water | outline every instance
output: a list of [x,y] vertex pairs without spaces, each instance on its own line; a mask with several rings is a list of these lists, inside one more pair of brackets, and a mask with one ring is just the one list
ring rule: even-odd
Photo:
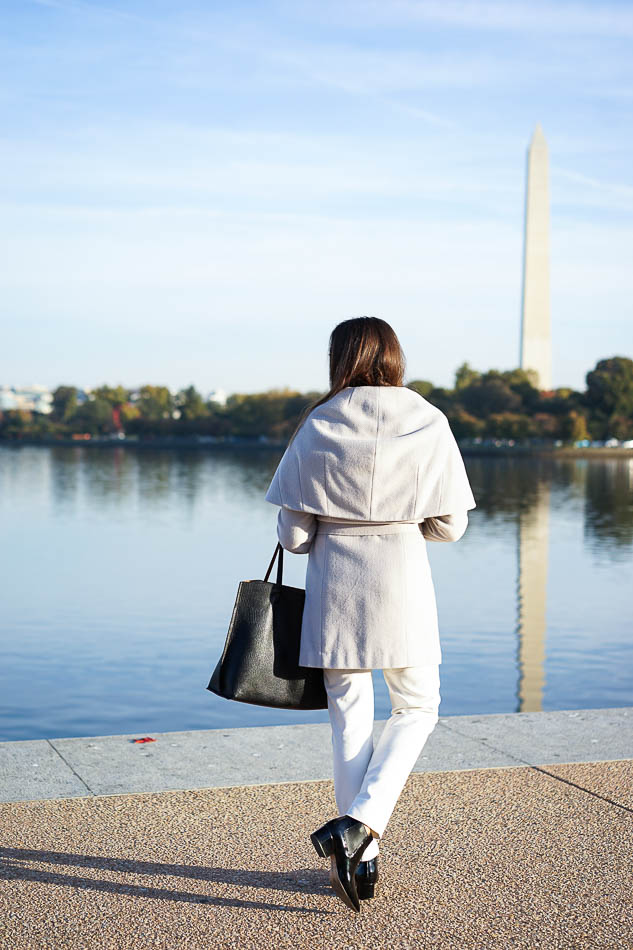
[[[0,646],[0,740],[127,733],[142,735],[171,730],[327,721],[327,711],[295,712],[243,705],[218,698],[205,688],[222,647],[239,580],[263,576],[276,545],[276,508],[262,499],[282,452],[263,449],[157,450],[116,447],[1,447],[0,452],[0,511],[2,531]],[[456,544],[428,544],[437,593],[443,654],[440,715],[633,705],[633,644],[631,614],[633,583],[633,460],[467,459],[466,463],[477,503],[465,536]],[[285,554],[284,581],[303,587],[307,556]],[[375,671],[376,719],[389,716],[388,696],[380,671]]]

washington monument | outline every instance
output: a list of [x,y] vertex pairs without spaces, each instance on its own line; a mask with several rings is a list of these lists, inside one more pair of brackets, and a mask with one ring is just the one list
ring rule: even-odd
[[537,124],[528,150],[525,213],[520,365],[523,370],[534,369],[538,376],[538,389],[551,390],[550,278],[549,273],[549,211],[548,148],[541,126]]

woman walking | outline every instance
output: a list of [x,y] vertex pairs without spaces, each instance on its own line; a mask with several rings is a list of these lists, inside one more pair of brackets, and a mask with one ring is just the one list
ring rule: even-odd
[[[425,541],[457,541],[467,528],[467,511],[476,507],[463,462],[445,415],[412,389],[403,386],[405,360],[398,338],[389,324],[378,318],[361,317],[344,321],[333,329],[329,343],[330,390],[305,410],[277,468],[264,498],[279,507],[277,530],[279,541],[288,552],[309,553],[299,661],[302,666],[323,668],[332,736],[335,799],[339,814],[310,835],[319,856],[330,857],[330,881],[339,899],[358,913],[361,899],[374,897],[378,874],[379,843],[409,774],[438,719],[440,646],[435,596]],[[374,749],[373,740],[374,709],[372,669],[382,669],[393,710]]]

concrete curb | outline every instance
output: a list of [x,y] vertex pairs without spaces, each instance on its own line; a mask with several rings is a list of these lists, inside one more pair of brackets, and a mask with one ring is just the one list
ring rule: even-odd
[[[135,745],[133,735],[0,742],[0,801],[7,802],[87,797],[181,790],[312,781],[332,779],[330,723],[219,729],[152,734],[155,742]],[[620,708],[442,717],[414,766],[413,772],[435,772],[633,759],[633,707]],[[376,742],[386,722],[378,720],[373,728]]]

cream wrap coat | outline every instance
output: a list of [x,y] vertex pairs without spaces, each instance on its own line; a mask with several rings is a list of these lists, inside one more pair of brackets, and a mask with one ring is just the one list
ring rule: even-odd
[[279,507],[277,531],[282,547],[294,553],[309,553],[299,661],[304,666],[328,668],[365,669],[413,666],[442,662],[437,611],[426,541],[458,541],[467,527],[467,511],[476,506],[459,450],[444,414],[412,389],[388,386],[349,386],[312,411],[284,453],[264,498]]

